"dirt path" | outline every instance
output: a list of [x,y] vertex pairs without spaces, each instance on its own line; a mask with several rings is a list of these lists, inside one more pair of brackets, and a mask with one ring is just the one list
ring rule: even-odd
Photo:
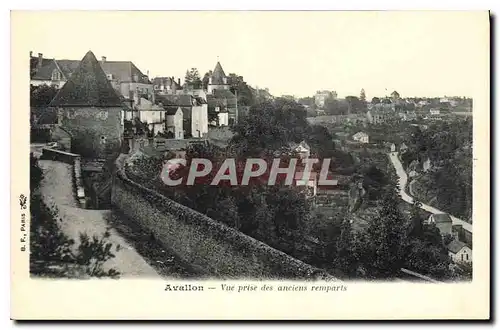
[[90,236],[96,235],[101,237],[108,227],[111,235],[108,239],[114,245],[112,250],[116,257],[109,260],[103,265],[105,269],[113,268],[121,273],[121,278],[142,276],[140,277],[160,278],[160,276],[128,242],[114,229],[109,227],[107,220],[112,214],[110,210],[91,210],[79,208],[73,194],[72,179],[72,169],[70,165],[64,163],[47,160],[40,160],[39,164],[44,173],[44,178],[41,184],[41,192],[45,202],[49,205],[55,205],[59,211],[59,217],[63,220],[59,223],[63,232],[78,243],[80,233],[86,233]]

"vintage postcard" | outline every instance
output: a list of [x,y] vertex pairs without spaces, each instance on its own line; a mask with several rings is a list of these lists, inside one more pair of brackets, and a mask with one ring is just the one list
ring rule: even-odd
[[325,320],[490,319],[490,77],[490,22],[489,12],[417,11],[136,11],[12,11],[11,16],[11,152],[11,317],[16,320],[121,319],[146,320]]

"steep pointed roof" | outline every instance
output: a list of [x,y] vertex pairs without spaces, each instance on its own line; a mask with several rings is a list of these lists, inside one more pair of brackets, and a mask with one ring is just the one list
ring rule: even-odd
[[226,84],[223,78],[226,78],[226,76],[219,61],[218,61],[212,74],[212,85],[222,85]]
[[90,106],[101,107],[122,107],[122,101],[108,80],[101,66],[93,53],[90,50],[81,61],[79,65],[73,73],[68,81],[56,95],[49,106],[66,107]]

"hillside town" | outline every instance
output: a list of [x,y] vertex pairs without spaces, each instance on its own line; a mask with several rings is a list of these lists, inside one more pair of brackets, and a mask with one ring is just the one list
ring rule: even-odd
[[[306,276],[347,280],[382,280],[440,282],[472,280],[472,100],[466,96],[404,96],[396,90],[368,99],[361,85],[359,95],[340,98],[336,91],[321,90],[310,96],[272,95],[269,90],[253,86],[218,60],[214,60],[214,68],[203,75],[194,67],[187,70],[185,77],[164,76],[151,77],[130,61],[116,61],[89,51],[79,59],[57,59],[30,52],[31,196],[32,200],[31,273],[36,276],[89,277],[157,276],[162,277],[211,277],[300,278]],[[226,159],[235,159],[237,171],[250,159],[261,159],[268,163],[279,157],[282,167],[290,166],[292,160],[300,160],[293,168],[293,185],[212,185],[204,183],[168,187],[161,181],[161,174],[170,159],[183,159],[186,165],[171,171],[170,175],[185,180],[193,161],[201,157],[221,166]],[[92,256],[68,257],[77,242],[91,248],[78,251],[104,251],[90,268]],[[319,184],[323,169],[315,165],[307,169],[303,164],[308,159],[329,160],[325,173],[329,185]],[[212,180],[217,174],[207,171],[206,176]]]

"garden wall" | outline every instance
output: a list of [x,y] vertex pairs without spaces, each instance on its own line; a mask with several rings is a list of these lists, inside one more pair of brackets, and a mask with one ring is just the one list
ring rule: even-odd
[[113,178],[112,195],[112,204],[132,221],[136,221],[145,229],[151,231],[154,237],[188,264],[198,271],[217,278],[283,279],[315,279],[336,280],[331,275],[322,270],[313,267],[223,224],[189,208],[175,202],[156,192],[142,186],[132,181],[126,176],[124,168],[125,155],[121,155],[116,162],[117,166],[116,173]]

